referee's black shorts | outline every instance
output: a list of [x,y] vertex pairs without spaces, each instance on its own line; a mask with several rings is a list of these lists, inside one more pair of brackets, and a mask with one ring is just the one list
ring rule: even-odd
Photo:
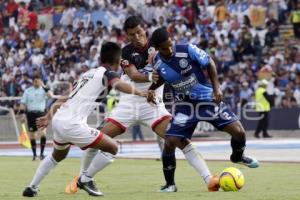
[[36,120],[36,119],[45,115],[47,114],[45,112],[35,111],[28,111],[26,114],[27,117],[28,129],[30,132],[34,132],[37,131]]

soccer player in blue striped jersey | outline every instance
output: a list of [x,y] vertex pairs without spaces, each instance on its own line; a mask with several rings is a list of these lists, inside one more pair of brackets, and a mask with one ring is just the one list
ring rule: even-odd
[[[218,80],[216,68],[214,62],[206,52],[191,44],[179,45],[174,45],[166,29],[158,28],[152,35],[151,41],[153,46],[159,51],[155,59],[155,67],[160,78],[158,82],[154,83],[150,86],[149,90],[154,90],[165,82],[169,83],[173,91],[175,99],[174,109],[175,111],[169,128],[166,130],[164,152],[167,155],[172,155],[177,147],[181,149],[190,165],[194,167],[197,172],[203,177],[204,181],[208,184],[211,176],[205,163],[194,147],[191,144],[190,140],[195,129],[199,121],[206,121],[210,123],[219,130],[227,132],[231,135],[231,141],[232,153],[229,159],[235,163],[239,163],[247,166],[251,168],[255,168],[259,166],[259,162],[253,158],[244,155],[244,151],[246,142],[246,138],[244,129],[237,117],[222,101],[223,97]],[[165,188],[169,188],[171,184],[175,184],[174,179],[174,170],[169,180],[173,180],[173,183],[166,183]],[[168,161],[165,161],[164,168],[168,169]]]

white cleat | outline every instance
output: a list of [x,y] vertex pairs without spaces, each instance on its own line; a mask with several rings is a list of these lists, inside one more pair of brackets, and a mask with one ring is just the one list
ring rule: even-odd
[[173,192],[177,192],[177,188],[176,185],[164,185],[166,186],[162,186],[160,190],[157,191],[159,192],[163,192],[168,193]]

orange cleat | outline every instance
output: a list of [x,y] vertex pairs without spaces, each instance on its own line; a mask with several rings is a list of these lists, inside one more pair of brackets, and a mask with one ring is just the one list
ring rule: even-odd
[[211,179],[207,186],[208,187],[208,191],[210,192],[214,192],[218,191],[220,187],[219,182],[219,176],[215,176],[214,174]]
[[71,182],[67,184],[66,188],[65,189],[65,193],[70,194],[74,194],[78,192],[77,181],[78,183],[79,176],[75,176]]

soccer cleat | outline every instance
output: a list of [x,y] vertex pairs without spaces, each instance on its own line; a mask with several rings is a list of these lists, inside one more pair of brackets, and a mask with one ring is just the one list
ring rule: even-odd
[[208,191],[210,192],[214,192],[219,190],[220,186],[219,181],[219,176],[212,176],[212,177],[209,182],[207,186],[208,187]]
[[231,159],[232,162],[235,163],[244,165],[249,167],[250,168],[255,168],[259,167],[259,161],[258,161],[255,159],[251,157],[243,155],[241,158],[241,160],[236,162]]
[[88,182],[84,183],[83,181],[82,183],[80,177],[77,182],[77,186],[81,189],[85,190],[89,195],[94,196],[103,196],[103,194],[96,186],[95,182],[92,180]]
[[176,185],[167,185],[167,183],[164,187],[163,185],[159,191],[158,189],[158,192],[162,192],[165,193],[163,192],[168,193],[173,192],[177,192],[177,188]]
[[28,187],[27,186],[24,190],[22,195],[25,197],[33,197],[37,196],[37,190],[38,192],[37,188]]
[[32,159],[32,161],[35,161],[37,157],[37,156],[34,155]]
[[79,177],[80,176],[75,176],[71,182],[67,184],[67,185],[65,189],[65,193],[69,194],[73,194],[78,192],[78,188],[77,184]]

